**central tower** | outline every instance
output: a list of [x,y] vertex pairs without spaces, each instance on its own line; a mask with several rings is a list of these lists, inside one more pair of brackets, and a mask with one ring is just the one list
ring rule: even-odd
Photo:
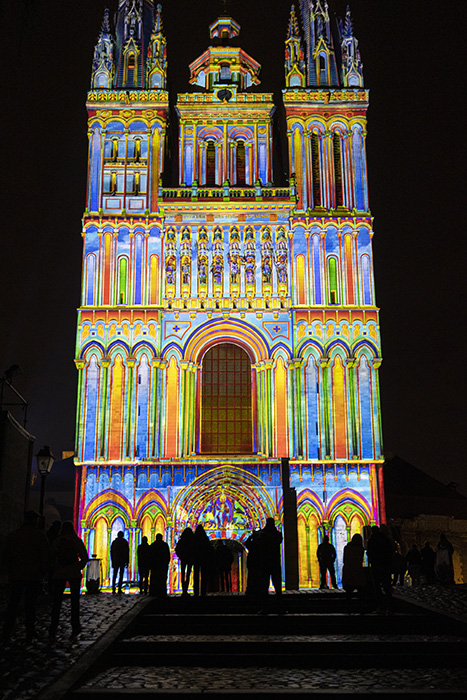
[[[91,550],[104,559],[104,577],[109,576],[109,543],[122,528],[130,540],[134,572],[136,548],[142,536],[163,532],[172,547],[184,527],[202,522],[211,538],[235,540],[239,552],[236,572],[238,589],[244,587],[244,559],[241,542],[270,515],[281,526],[284,506],[279,459],[290,457],[291,484],[297,491],[300,585],[318,585],[316,547],[323,534],[330,533],[339,552],[350,536],[383,517],[379,473],[382,464],[377,371],[380,362],[378,312],[374,303],[371,217],[368,207],[365,148],[367,92],[363,87],[362,68],[349,12],[336,29],[340,42],[335,49],[326,2],[302,0],[303,41],[293,7],[286,37],[284,102],[289,146],[289,186],[275,187],[272,163],[272,94],[258,92],[260,64],[238,46],[239,24],[229,16],[218,17],[210,26],[210,46],[189,65],[191,91],[177,95],[179,182],[171,188],[161,179],[164,164],[168,103],[166,88],[166,47],[160,7],[147,0],[120,0],[112,34],[108,13],[96,48],[88,103],[90,144],[87,206],[83,220],[84,255],[82,304],[79,310],[76,362],[79,372],[76,463],[80,486],[75,518]],[[173,560],[171,589],[178,589],[177,559]]]

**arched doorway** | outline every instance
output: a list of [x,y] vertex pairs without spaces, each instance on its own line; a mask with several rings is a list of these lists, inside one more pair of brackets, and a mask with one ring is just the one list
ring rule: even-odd
[[[246,560],[247,556],[247,552],[244,546],[239,540],[229,539],[216,539],[210,541],[214,549],[216,565],[216,575],[211,583],[211,591],[239,593],[246,590],[247,576]],[[229,574],[227,590],[224,584],[226,584],[220,572],[222,557],[219,557],[220,549],[225,544],[232,556],[232,561]]]
[[253,450],[252,388],[251,362],[247,353],[237,345],[225,343],[216,345],[209,349],[203,357],[201,379],[201,438],[200,442],[201,452],[205,454],[251,454]]

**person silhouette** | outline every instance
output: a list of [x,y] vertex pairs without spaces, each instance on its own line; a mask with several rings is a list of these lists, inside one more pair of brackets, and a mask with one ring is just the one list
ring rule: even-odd
[[167,594],[167,586],[168,570],[170,559],[170,549],[168,545],[163,539],[162,533],[158,533],[155,540],[150,546],[150,568],[151,572],[150,577],[149,595],[157,597],[165,597]]
[[194,550],[195,544],[193,531],[190,527],[186,527],[183,531],[179,539],[175,548],[175,551],[180,561],[181,580],[182,588],[182,595],[187,597],[190,578],[192,570],[194,558]]
[[207,591],[207,586],[210,574],[213,554],[211,544],[202,524],[198,524],[194,534],[193,565],[194,587],[194,596],[205,596]]
[[140,544],[137,549],[137,558],[139,578],[139,586],[141,594],[148,594],[150,565],[150,547],[147,536],[143,536]]
[[12,634],[20,601],[24,594],[25,604],[25,614],[26,640],[31,642],[35,635],[36,603],[42,588],[42,579],[49,569],[51,561],[51,552],[49,543],[44,532],[37,527],[39,516],[35,511],[27,511],[24,516],[24,521],[20,528],[16,529],[7,536],[3,552],[3,560],[8,577],[9,589],[9,594],[2,633],[2,639],[4,643],[8,643]]
[[421,569],[422,573],[425,577],[427,585],[431,585],[434,584],[436,579],[435,570],[435,566],[436,554],[430,545],[430,544],[427,540],[421,550]]
[[54,564],[53,569],[53,595],[51,619],[49,630],[49,638],[54,639],[57,631],[63,595],[67,583],[69,583],[71,603],[71,614],[72,636],[76,636],[81,632],[80,617],[80,588],[82,576],[82,571],[89,559],[87,551],[83,541],[78,537],[71,522],[67,521],[63,523],[60,536],[55,540],[52,548]]
[[378,609],[384,611],[390,611],[392,602],[392,595],[391,576],[393,549],[393,545],[391,541],[378,526],[372,526],[371,529],[372,534],[369,538],[367,548],[367,554],[374,586]]
[[364,551],[363,540],[361,534],[355,533],[348,544],[343,548],[343,560],[342,583],[344,589],[346,593],[346,597],[348,605],[348,610],[350,614],[351,599],[353,591],[356,589],[359,595],[361,596],[365,583],[363,564]]
[[122,587],[124,570],[129,564],[129,546],[128,542],[124,537],[123,531],[119,531],[117,534],[117,538],[112,541],[110,552],[113,571],[112,588],[112,593],[116,593],[116,584],[117,576],[119,573],[118,592],[122,593]]
[[412,582],[412,586],[416,586],[420,585],[421,565],[421,555],[416,544],[414,543],[409,551],[406,556],[407,565],[408,567],[408,572]]
[[333,545],[329,541],[328,535],[324,535],[323,540],[317,548],[317,555],[320,572],[320,589],[328,589],[327,580],[327,572],[329,571],[332,587],[336,589],[338,588],[336,578],[335,569],[336,551]]
[[440,539],[437,545],[435,564],[436,577],[440,583],[450,584],[454,584],[454,579],[453,556],[454,550],[453,546],[444,533],[440,533]]
[[247,584],[245,594],[254,598],[258,598],[261,594],[261,569],[260,530],[253,530],[244,543],[246,548],[248,551],[246,562],[247,572]]
[[281,550],[282,534],[276,529],[274,518],[267,517],[265,527],[260,531],[259,541],[261,568],[261,575],[263,584],[263,595],[267,596],[269,587],[270,580],[272,580],[276,595],[281,597],[282,591]]

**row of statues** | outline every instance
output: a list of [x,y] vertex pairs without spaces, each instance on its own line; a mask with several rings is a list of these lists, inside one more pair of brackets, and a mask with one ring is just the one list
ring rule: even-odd
[[[262,279],[263,283],[272,283],[273,266],[276,266],[278,283],[287,284],[287,256],[285,252],[280,251],[275,255],[263,255],[260,264],[256,262],[255,256],[250,254],[244,255],[228,253],[226,257],[231,284],[238,284],[240,280],[241,268],[245,266],[245,279],[247,284],[254,284],[256,269],[261,266]],[[212,273],[213,284],[222,285],[224,270],[224,256],[218,254],[213,256],[211,265],[208,270]],[[173,286],[176,280],[177,260],[175,254],[171,254],[166,257],[165,265],[166,283]],[[183,285],[189,285],[191,281],[191,258],[186,255],[181,257],[180,264],[181,280]],[[208,269],[209,264],[207,255],[200,255],[198,259],[198,283],[207,285]]]

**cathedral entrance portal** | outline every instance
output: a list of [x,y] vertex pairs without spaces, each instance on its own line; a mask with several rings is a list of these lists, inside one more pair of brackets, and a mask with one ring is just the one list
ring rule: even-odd
[[[247,582],[247,570],[246,566],[247,552],[244,546],[239,540],[228,539],[210,541],[213,547],[216,555],[216,579],[212,583],[212,590],[220,592],[229,592],[236,593],[245,591]],[[230,569],[225,576],[222,572],[222,565],[224,558],[221,553],[224,547],[226,547],[232,558]]]

